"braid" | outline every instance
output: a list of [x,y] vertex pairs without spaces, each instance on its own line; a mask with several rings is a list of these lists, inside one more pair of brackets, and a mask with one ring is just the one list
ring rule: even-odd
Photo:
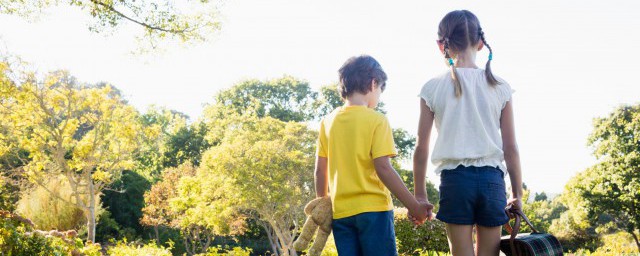
[[460,97],[462,95],[462,91],[461,84],[458,78],[457,72],[455,68],[454,61],[450,53],[448,52],[450,51],[449,44],[449,38],[446,37],[443,39],[444,43],[444,52],[445,56],[444,56],[448,61],[451,71],[451,73],[452,79],[454,83],[455,93],[456,97]]
[[487,43],[485,38],[484,33],[481,28],[479,28],[479,32],[480,38],[485,46],[489,49],[489,55],[488,60],[486,64],[485,70],[485,74],[487,79],[487,81],[490,85],[494,86],[501,83],[494,77],[492,73],[490,64],[492,59],[492,50],[491,46]]

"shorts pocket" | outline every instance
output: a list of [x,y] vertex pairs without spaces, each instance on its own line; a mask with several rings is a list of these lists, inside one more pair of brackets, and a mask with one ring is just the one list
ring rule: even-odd
[[501,201],[505,201],[506,203],[506,193],[505,184],[503,183],[498,183],[490,182],[488,183],[487,184],[487,198],[491,200]]

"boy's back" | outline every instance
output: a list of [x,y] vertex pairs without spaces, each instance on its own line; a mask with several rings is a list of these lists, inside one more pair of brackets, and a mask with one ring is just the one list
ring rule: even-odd
[[393,206],[389,191],[378,177],[373,164],[373,159],[383,156],[393,156],[397,154],[394,145],[391,127],[384,115],[364,106],[343,106],[336,109],[330,114],[325,117],[321,123],[318,147],[318,156],[328,158],[329,183],[334,209],[334,219],[347,217],[365,212],[375,212],[392,210]]

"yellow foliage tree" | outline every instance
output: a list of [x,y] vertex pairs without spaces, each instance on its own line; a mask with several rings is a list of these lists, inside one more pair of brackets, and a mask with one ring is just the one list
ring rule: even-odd
[[[95,241],[96,207],[100,192],[120,176],[122,170],[133,166],[132,153],[137,147],[138,134],[141,130],[136,110],[124,102],[111,86],[94,87],[80,86],[74,77],[64,71],[52,72],[40,80],[33,74],[24,74],[22,81],[14,82],[6,77],[10,70],[6,67],[0,74],[0,120],[3,120],[1,129],[4,137],[0,143],[1,153],[9,154],[13,153],[22,162],[25,175],[31,182],[43,186],[50,177],[65,176],[71,188],[71,198],[60,198],[76,205],[82,209],[88,221],[88,240]],[[20,155],[17,149],[27,150],[28,158]]]

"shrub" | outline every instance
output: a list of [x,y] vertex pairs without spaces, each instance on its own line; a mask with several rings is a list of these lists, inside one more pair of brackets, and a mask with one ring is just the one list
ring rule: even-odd
[[404,255],[412,255],[419,254],[430,255],[427,253],[449,252],[449,250],[444,223],[437,220],[424,222],[426,223],[415,228],[412,222],[408,219],[406,208],[395,208],[394,220],[397,245],[399,254]]
[[76,255],[100,256],[100,246],[93,244],[84,245],[81,239],[74,239],[69,242],[57,237],[45,236],[33,231],[33,227],[25,223],[20,221],[11,213],[4,211],[0,213],[0,250],[3,255],[72,255],[73,252]]
[[250,256],[252,252],[253,251],[249,248],[235,247],[231,248],[227,247],[218,246],[216,247],[209,247],[207,253],[199,254],[194,255],[197,256]]
[[[45,230],[57,229],[60,230],[79,229],[86,224],[87,220],[81,208],[59,199],[58,197],[67,199],[71,199],[72,190],[68,182],[62,178],[52,178],[45,184],[46,189],[40,186],[37,186],[30,190],[24,192],[19,200],[16,212],[23,216],[32,220],[38,229]],[[96,216],[103,210],[98,207],[96,211]]]
[[147,244],[131,243],[127,243],[127,239],[122,239],[124,240],[117,241],[116,245],[108,249],[108,255],[127,256],[172,256],[171,252],[172,244],[170,244],[168,248],[158,245],[153,241]]

